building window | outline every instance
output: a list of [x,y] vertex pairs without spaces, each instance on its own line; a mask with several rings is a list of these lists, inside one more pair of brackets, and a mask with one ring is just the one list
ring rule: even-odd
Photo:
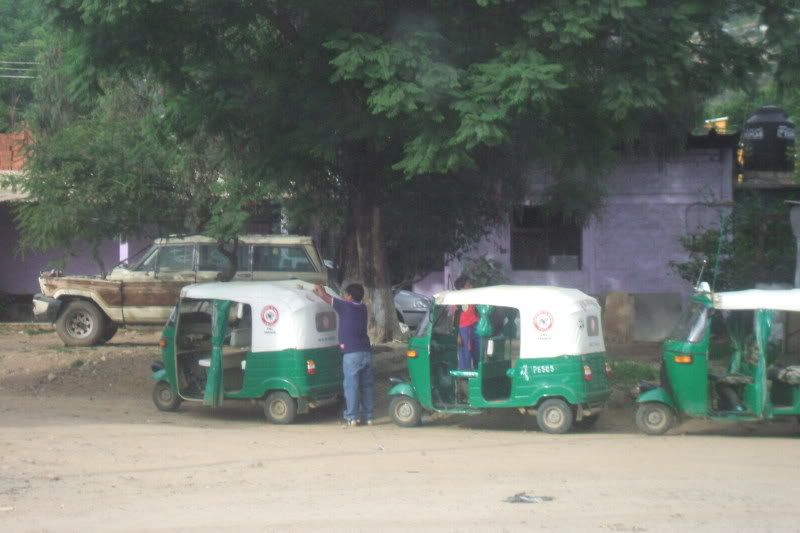
[[510,246],[511,250],[511,265],[513,270],[581,270],[582,250],[582,229],[579,225],[560,216],[548,214],[541,206],[518,206],[513,210],[511,218]]

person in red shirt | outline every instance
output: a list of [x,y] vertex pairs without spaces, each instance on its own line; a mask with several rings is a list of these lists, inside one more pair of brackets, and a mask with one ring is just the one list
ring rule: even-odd
[[[467,305],[462,307],[461,311],[458,317],[458,370],[464,370],[477,369],[479,362],[479,340],[476,331],[476,326],[479,320],[478,314],[474,305]],[[454,285],[457,290],[472,288],[471,280],[463,275],[455,280]]]

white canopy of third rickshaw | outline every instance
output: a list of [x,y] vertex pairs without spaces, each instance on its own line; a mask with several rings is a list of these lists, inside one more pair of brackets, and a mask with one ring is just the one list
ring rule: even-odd
[[800,312],[800,289],[771,290],[759,289],[752,289],[739,291],[713,293],[713,305],[715,309],[728,310],[747,310],[770,309],[793,312]]
[[605,351],[602,332],[601,309],[596,299],[576,289],[551,286],[528,286],[500,285],[481,288],[441,292],[435,295],[435,304],[444,306],[475,305],[488,305],[514,308],[519,310],[520,358],[542,358],[566,355],[580,355]]

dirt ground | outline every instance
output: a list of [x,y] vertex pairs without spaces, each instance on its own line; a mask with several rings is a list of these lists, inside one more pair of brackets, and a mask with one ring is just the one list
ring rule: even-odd
[[[634,428],[632,405],[620,396],[592,432],[552,436],[539,432],[533,419],[508,411],[473,416],[432,416],[418,429],[398,429],[386,416],[387,375],[403,366],[402,345],[384,347],[378,355],[378,418],[375,426],[341,429],[335,408],[320,410],[287,427],[266,424],[259,404],[230,403],[215,411],[186,403],[177,413],[161,413],[152,406],[149,363],[158,358],[158,330],[122,331],[107,346],[88,349],[65,349],[52,331],[21,325],[0,325],[0,531],[189,531],[399,530],[414,529],[456,531],[519,530],[662,531],[800,531],[800,508],[797,504],[800,463],[799,428],[795,421],[765,425],[685,422],[665,437],[643,437]],[[612,349],[613,357],[655,360],[655,346],[635,345]],[[511,503],[504,500],[518,493],[553,498],[535,503]]]

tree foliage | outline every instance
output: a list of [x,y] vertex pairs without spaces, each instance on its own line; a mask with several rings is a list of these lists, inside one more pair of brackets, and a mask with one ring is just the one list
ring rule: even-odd
[[72,50],[69,39],[54,37],[40,58],[40,77],[35,85],[35,98],[26,115],[34,137],[25,175],[10,179],[12,185],[27,192],[33,200],[15,205],[16,218],[20,233],[19,251],[63,248],[67,251],[87,243],[103,273],[106,269],[97,250],[103,242],[118,237],[152,237],[171,233],[204,232],[224,243],[235,239],[246,217],[235,171],[227,172],[227,182],[221,182],[223,154],[215,141],[201,133],[179,140],[171,124],[165,119],[161,87],[151,79],[140,77],[107,76],[99,81],[99,91],[75,98],[75,77],[66,58]]
[[23,125],[23,118],[27,108],[33,97],[33,79],[38,73],[35,63],[44,39],[44,33],[37,3],[14,0],[0,0],[0,133],[20,130]]
[[[154,77],[163,87],[164,114],[180,140],[200,131],[223,142],[238,171],[237,190],[252,194],[284,194],[299,212],[316,212],[343,223],[343,253],[351,276],[365,281],[376,339],[393,335],[388,247],[424,257],[445,242],[457,243],[481,235],[490,221],[524,193],[524,177],[533,160],[561,179],[548,195],[552,202],[579,220],[598,207],[597,194],[573,195],[577,191],[601,191],[595,180],[620,147],[665,152],[680,145],[703,100],[725,86],[738,86],[764,71],[770,59],[780,62],[796,7],[787,1],[659,0],[593,0],[528,2],[509,0],[417,0],[399,3],[382,0],[224,2],[111,0],[105,3],[45,0],[51,19],[71,35],[75,91],[92,92],[107,73]],[[725,28],[728,20],[743,13],[766,17],[775,25],[769,43],[737,39]],[[234,231],[235,219],[219,227]]]
[[[690,256],[688,261],[671,263],[673,268],[684,280],[696,283],[702,269],[706,272],[702,280],[714,282],[714,290],[736,290],[752,288],[759,283],[793,283],[797,246],[789,224],[790,205],[785,203],[786,195],[771,195],[753,191],[740,194],[732,210],[721,219],[720,225],[682,238],[682,244]],[[795,201],[800,195],[790,194]]]
[[96,252],[100,244],[111,236],[121,235],[140,236],[148,228],[164,222],[171,212],[174,216],[180,211],[173,211],[176,188],[170,172],[171,147],[151,131],[145,117],[149,116],[152,102],[145,87],[136,88],[120,84],[113,87],[85,114],[73,114],[65,126],[42,134],[42,140],[32,148],[27,175],[18,182],[36,201],[19,204],[16,209],[18,225],[21,231],[20,249],[45,249],[61,246],[71,247],[85,241]]

